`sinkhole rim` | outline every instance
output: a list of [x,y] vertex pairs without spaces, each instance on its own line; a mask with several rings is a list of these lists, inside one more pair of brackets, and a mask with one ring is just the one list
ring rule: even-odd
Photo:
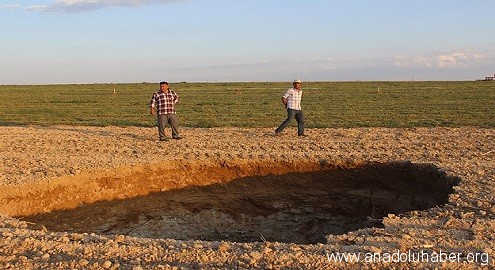
[[[82,207],[115,202],[132,202],[137,198],[150,198],[154,195],[188,189],[202,189],[214,186],[227,186],[236,181],[255,181],[262,182],[266,179],[274,179],[278,181],[284,177],[295,174],[295,180],[313,175],[324,174],[328,172],[361,172],[364,176],[371,167],[379,170],[385,168],[397,170],[406,168],[412,172],[423,172],[427,175],[431,174],[436,180],[435,188],[428,187],[421,192],[435,191],[437,187],[445,190],[441,192],[441,204],[430,205],[432,207],[448,203],[448,195],[453,193],[453,187],[460,182],[460,178],[448,175],[437,167],[431,164],[404,162],[393,162],[343,163],[339,164],[322,161],[314,162],[278,162],[248,161],[214,161],[197,163],[176,161],[168,163],[164,166],[157,166],[147,165],[118,170],[112,174],[90,174],[85,176],[75,177],[71,180],[84,179],[77,185],[70,185],[75,181],[68,181],[64,177],[39,188],[37,193],[28,193],[26,198],[36,198],[37,212],[11,215],[30,221],[34,218],[53,213],[60,213],[69,212]],[[17,201],[12,194],[8,203],[11,207],[16,204],[17,209],[29,209],[29,205],[34,206],[34,201],[24,200],[17,194]],[[329,235],[327,230],[325,235],[320,235],[318,240],[282,239],[278,242],[303,243],[319,243],[324,236]],[[222,240],[241,242],[253,242],[228,237],[224,239],[194,237],[189,239],[213,241]],[[310,205],[316,209],[319,201],[317,200]],[[388,212],[379,214],[378,219],[385,217]],[[229,214],[233,215],[243,209],[236,209]],[[285,216],[298,215],[288,211]],[[0,200],[5,202],[6,198],[0,196]],[[385,191],[377,189],[376,194]],[[311,191],[318,192],[318,188],[313,190],[309,187]],[[266,215],[270,217],[270,213],[267,209]],[[163,237],[176,239],[182,237]],[[263,205],[264,209],[272,206]],[[325,201],[331,205],[333,201]],[[140,216],[135,219],[139,223]],[[354,193],[364,192],[353,190]],[[410,210],[425,210],[427,208]],[[196,213],[202,213],[200,208]],[[235,189],[240,186],[231,186]],[[222,197],[220,193],[215,195]],[[214,206],[208,209],[216,209]]]

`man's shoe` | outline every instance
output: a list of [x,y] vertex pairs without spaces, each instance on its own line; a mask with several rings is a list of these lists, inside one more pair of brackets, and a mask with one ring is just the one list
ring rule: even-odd
[[304,134],[302,134],[297,136],[301,137],[308,137],[308,135]]
[[281,136],[281,132],[279,132],[275,131],[274,135],[277,136]]
[[178,140],[182,139],[184,137],[173,137],[173,139]]
[[168,139],[159,139],[159,141],[164,142],[164,141],[168,141]]

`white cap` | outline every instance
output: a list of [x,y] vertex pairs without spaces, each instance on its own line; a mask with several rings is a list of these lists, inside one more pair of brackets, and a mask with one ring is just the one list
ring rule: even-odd
[[293,81],[293,85],[295,83],[300,83],[302,82],[298,79],[296,79]]

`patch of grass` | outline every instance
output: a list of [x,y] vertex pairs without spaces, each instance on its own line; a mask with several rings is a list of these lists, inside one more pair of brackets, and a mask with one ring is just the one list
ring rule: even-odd
[[[304,82],[303,87],[304,93],[303,106],[307,128],[344,127],[387,127],[466,126],[495,127],[495,83],[491,82]],[[155,126],[156,118],[149,115],[148,103],[152,93],[158,89],[158,84],[139,83],[135,84],[39,85],[0,85],[0,125],[26,125],[30,124],[45,125],[145,126]],[[279,99],[291,83],[269,82],[240,83],[179,83],[169,85],[181,96],[177,107],[180,126],[199,127],[217,127],[221,126],[242,127],[276,127],[286,118],[286,112]]]

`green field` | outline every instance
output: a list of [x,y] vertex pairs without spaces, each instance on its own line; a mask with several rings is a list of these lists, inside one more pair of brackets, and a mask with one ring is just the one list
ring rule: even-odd
[[[415,127],[446,126],[451,127],[466,126],[495,127],[495,82],[307,82],[303,83],[303,106],[307,128],[336,127]],[[148,102],[153,92],[158,89],[158,84],[140,83],[135,84],[13,85],[0,86],[0,125],[26,125],[31,124],[42,125],[155,126],[155,117],[149,116]],[[197,127],[276,127],[285,118],[286,113],[279,99],[286,89],[291,86],[290,82],[282,83],[252,82],[254,83],[176,83],[169,86],[180,95],[180,101],[177,105],[180,126]],[[112,94],[115,87],[116,94]]]

